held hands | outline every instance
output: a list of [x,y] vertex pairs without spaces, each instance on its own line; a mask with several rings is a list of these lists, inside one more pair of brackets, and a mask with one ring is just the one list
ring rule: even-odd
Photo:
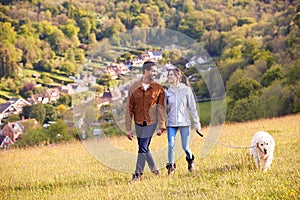
[[158,129],[157,134],[159,136],[161,136],[164,131],[164,129]]
[[[132,131],[126,131],[126,135],[129,140],[132,140],[134,137],[131,132]],[[158,129],[157,134],[158,136],[162,135],[162,134],[164,131],[164,129]]]
[[132,140],[134,136],[132,135],[131,131],[126,131],[126,135],[129,140]]

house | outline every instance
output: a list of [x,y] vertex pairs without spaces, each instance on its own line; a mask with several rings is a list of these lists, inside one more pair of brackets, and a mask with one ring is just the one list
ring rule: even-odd
[[109,90],[105,92],[104,92],[102,96],[103,97],[97,98],[94,99],[94,100],[97,105],[98,110],[100,110],[101,107],[106,105],[110,105],[112,102],[112,94],[110,90]]
[[14,122],[8,122],[2,130],[2,136],[8,136],[14,143],[20,139],[21,139],[22,133],[23,135],[23,130],[22,126],[18,123]]
[[59,88],[53,88],[46,90],[46,94],[49,98],[50,102],[56,102],[60,97],[60,93],[58,89]]
[[30,102],[29,102],[22,98],[12,98],[7,101],[8,102],[15,105],[18,110],[21,111],[22,111],[24,106],[31,105]]
[[75,79],[75,83],[77,83],[79,85],[84,84],[86,86],[90,85],[92,86],[96,85],[96,77],[89,73],[84,73],[86,74],[80,74],[78,75],[76,81]]
[[117,67],[113,65],[111,65],[107,67],[106,73],[110,75],[111,79],[114,80],[118,78],[119,77],[116,71],[117,71]]
[[89,87],[84,85],[85,84],[70,83],[69,84],[65,86],[66,85],[63,85],[59,87],[58,88],[61,94],[62,93],[69,95],[72,95],[76,93],[80,93],[85,92],[89,90]]
[[188,68],[192,67],[196,65],[202,65],[208,62],[208,59],[206,57],[200,56],[193,56],[186,65],[185,67]]
[[35,104],[38,103],[46,104],[49,103],[56,102],[60,97],[60,92],[58,88],[49,88],[51,89],[47,89],[44,93],[36,94],[32,94],[28,101],[30,101]]
[[88,91],[89,91],[89,87],[87,86],[86,86],[79,84],[79,85],[75,83],[76,84],[72,84],[71,86],[72,90],[72,94],[78,93],[82,93]]
[[151,61],[152,60],[156,62],[158,60],[162,59],[162,50],[152,50],[154,51],[147,50],[146,52],[149,56]]
[[142,67],[142,66],[144,62],[144,60],[139,58],[133,58],[131,61],[131,66],[136,67]]
[[26,130],[30,128],[34,128],[39,123],[34,119],[24,119],[19,121],[13,122],[8,122],[4,127],[1,132],[1,135],[4,136],[8,136],[13,143],[14,143],[21,139],[23,134]]
[[22,113],[24,105],[25,106],[30,105],[32,104],[24,99],[20,98],[11,98],[4,104],[0,104],[0,124],[2,124],[2,119],[4,119],[6,118],[10,115],[14,114],[18,114]]
[[9,146],[14,144],[14,143],[8,136],[0,135],[0,148],[5,149],[9,147]]
[[151,54],[150,54],[146,52],[146,53],[139,55],[138,58],[144,61],[148,60],[152,60]]
[[[107,71],[112,77],[112,79],[115,79],[119,77],[122,75],[124,75],[128,73],[130,71],[127,65],[126,65],[122,62],[121,62],[117,64],[112,64],[106,69],[108,69]],[[116,71],[114,72],[116,73],[112,72],[111,74],[111,71]],[[116,74],[118,77],[115,76],[115,74]]]

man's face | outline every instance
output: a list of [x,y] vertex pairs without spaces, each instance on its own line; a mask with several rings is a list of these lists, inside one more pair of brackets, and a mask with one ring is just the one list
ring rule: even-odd
[[145,74],[149,80],[154,80],[154,79],[157,75],[157,66],[152,66],[150,70],[145,70]]

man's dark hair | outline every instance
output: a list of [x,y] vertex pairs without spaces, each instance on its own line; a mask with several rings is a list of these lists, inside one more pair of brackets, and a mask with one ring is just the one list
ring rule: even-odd
[[143,64],[142,69],[144,75],[145,71],[145,70],[149,70],[147,71],[151,70],[152,65],[153,66],[156,66],[156,63],[152,61],[145,61]]

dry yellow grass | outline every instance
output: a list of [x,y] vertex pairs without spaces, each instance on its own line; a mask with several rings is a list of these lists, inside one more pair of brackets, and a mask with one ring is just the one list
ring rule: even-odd
[[[258,120],[244,123],[224,124],[219,142],[236,146],[249,146],[253,134],[260,129],[270,132],[276,141],[275,158],[269,172],[265,173],[255,170],[252,159],[249,155],[249,149],[234,149],[216,145],[207,157],[200,159],[199,157],[203,139],[195,134],[191,146],[196,158],[195,162],[197,168],[194,173],[188,173],[185,159],[183,155],[176,161],[177,165],[176,172],[173,177],[168,177],[166,169],[161,168],[161,176],[157,177],[149,173],[145,173],[141,182],[130,184],[131,174],[112,169],[97,160],[90,152],[86,145],[80,142],[76,142],[45,147],[24,149],[14,149],[0,152],[0,199],[80,199],[299,199],[300,193],[300,114],[279,118]],[[112,144],[129,152],[136,152],[136,141],[128,141],[125,137],[110,139]],[[166,145],[166,135],[159,137],[155,136],[151,145],[153,151],[158,150]],[[207,134],[207,129],[203,128],[203,133]]]

